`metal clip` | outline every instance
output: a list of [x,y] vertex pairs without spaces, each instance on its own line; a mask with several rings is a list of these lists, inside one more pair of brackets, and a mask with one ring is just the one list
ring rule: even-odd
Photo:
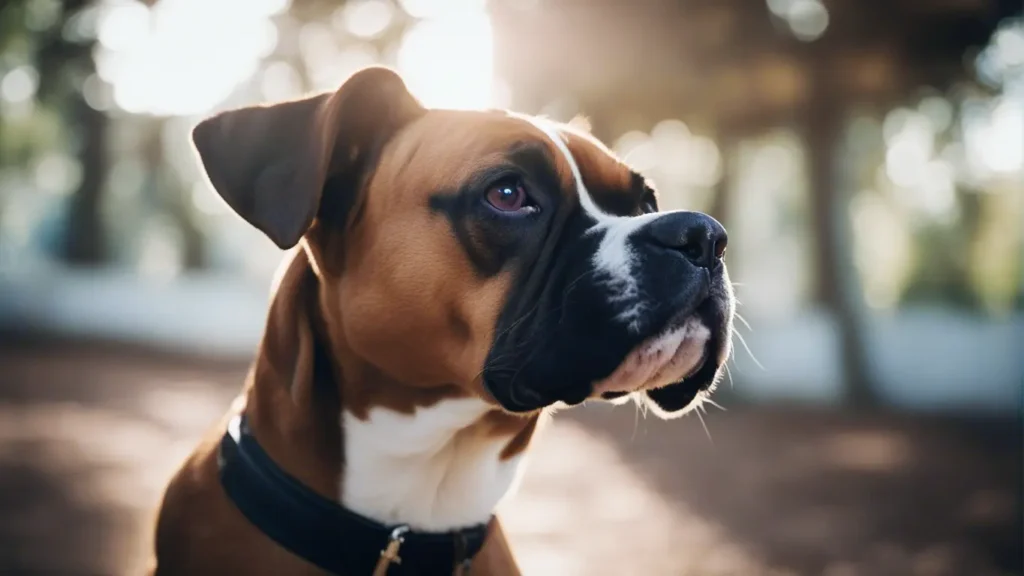
[[453,576],[469,576],[472,562],[472,558],[468,554],[468,542],[464,532],[459,532],[456,542],[456,563]]
[[391,533],[387,545],[380,553],[380,558],[373,572],[373,576],[386,576],[388,570],[391,564],[401,565],[401,558],[398,554],[402,544],[404,543],[404,535],[411,529],[406,525],[397,526]]
[[461,562],[457,564],[454,576],[470,576],[470,572],[472,565],[472,558],[466,558]]

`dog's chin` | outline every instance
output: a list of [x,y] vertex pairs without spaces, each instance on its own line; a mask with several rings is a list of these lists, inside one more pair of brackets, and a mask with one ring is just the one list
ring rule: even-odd
[[714,390],[720,368],[719,358],[725,357],[716,348],[720,338],[713,337],[699,317],[693,316],[678,324],[676,328],[646,341],[632,351],[612,375],[595,385],[592,397],[618,404],[625,403],[631,399],[643,404],[659,418],[670,419],[684,415],[696,406]]
[[672,323],[662,332],[645,340],[631,350],[610,375],[594,383],[591,392],[593,398],[608,398],[623,394],[658,389],[686,381],[702,370],[708,356],[708,345],[711,340],[711,332],[701,319],[694,314]]
[[[511,413],[522,414],[534,412],[550,405],[571,406],[578,405],[589,399],[597,399],[616,405],[624,404],[632,400],[645,405],[647,409],[658,417],[666,420],[677,418],[691,411],[713,392],[717,383],[719,368],[713,361],[705,359],[697,369],[688,376],[678,381],[656,387],[646,387],[631,391],[607,391],[595,396],[583,393],[569,394],[550,400],[539,400],[526,389],[506,396],[495,395],[489,386],[485,386],[493,401],[502,409]],[[527,398],[519,397],[525,391]]]
[[619,404],[632,399],[647,405],[650,410],[661,418],[670,419],[686,413],[695,406],[713,390],[721,362],[726,356],[719,348],[723,341],[722,334],[712,332],[702,314],[690,313],[675,316],[664,329],[635,346],[609,375],[597,381],[562,388],[552,392],[545,392],[526,386],[494,386],[485,376],[484,388],[504,411],[522,414],[532,412],[551,405],[573,406],[588,400],[601,400]]
[[607,401],[617,405],[631,399],[646,404],[654,414],[664,419],[670,419],[686,413],[713,389],[719,368],[717,344],[719,340],[698,316],[692,315],[672,322],[668,328],[636,346],[610,375],[588,386],[564,388],[549,396],[527,387],[494,387],[485,378],[484,387],[501,408],[512,413],[529,413],[550,405],[574,406],[589,399]]
[[632,401],[642,405],[659,418],[667,420],[677,418],[686,414],[701,404],[704,399],[710,397],[716,386],[720,368],[706,359],[693,374],[681,380],[664,386],[629,392],[606,392],[600,395],[600,399],[614,405],[621,405]]
[[682,381],[656,389],[646,390],[641,393],[641,399],[655,415],[663,419],[672,419],[682,416],[701,404],[704,399],[710,397],[716,386],[720,368],[714,362],[706,361],[702,367],[695,373]]

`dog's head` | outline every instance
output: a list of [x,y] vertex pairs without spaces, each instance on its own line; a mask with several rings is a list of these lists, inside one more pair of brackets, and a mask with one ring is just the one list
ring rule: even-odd
[[662,416],[681,413],[713,386],[730,349],[733,299],[724,263],[726,232],[712,217],[694,212],[659,212],[655,190],[591,136],[550,121],[498,111],[479,112],[424,109],[393,71],[374,67],[356,73],[337,92],[268,106],[237,109],[210,118],[197,125],[192,136],[211,183],[233,209],[284,249],[301,241],[321,282],[321,299],[347,348],[397,380],[421,387],[457,385],[512,412],[531,412],[557,402],[576,404],[588,398],[642,397]]

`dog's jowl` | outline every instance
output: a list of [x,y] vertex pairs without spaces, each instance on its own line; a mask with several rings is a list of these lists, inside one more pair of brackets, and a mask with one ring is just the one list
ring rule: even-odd
[[280,104],[231,110],[204,120],[192,132],[195,146],[212,186],[239,215],[283,248],[293,248],[270,306],[263,338],[239,400],[173,478],[164,497],[156,530],[154,573],[167,576],[221,574],[519,574],[493,510],[515,483],[520,462],[545,411],[557,404],[577,404],[588,399],[643,402],[664,418],[684,413],[711,393],[729,352],[734,299],[724,263],[727,233],[712,217],[691,211],[659,212],[656,189],[592,137],[556,122],[502,111],[475,112],[425,109],[388,68],[368,68],[352,76],[335,92]]

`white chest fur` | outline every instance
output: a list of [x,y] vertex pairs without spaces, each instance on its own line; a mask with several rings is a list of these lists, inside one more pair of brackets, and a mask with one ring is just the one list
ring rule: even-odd
[[499,457],[510,437],[486,437],[466,429],[492,408],[480,399],[448,399],[409,415],[378,407],[370,410],[367,419],[362,420],[347,412],[343,413],[345,460],[341,494],[343,504],[354,511],[384,523],[406,523],[416,530],[443,531],[485,522],[499,502],[516,482],[522,453],[504,460]]

